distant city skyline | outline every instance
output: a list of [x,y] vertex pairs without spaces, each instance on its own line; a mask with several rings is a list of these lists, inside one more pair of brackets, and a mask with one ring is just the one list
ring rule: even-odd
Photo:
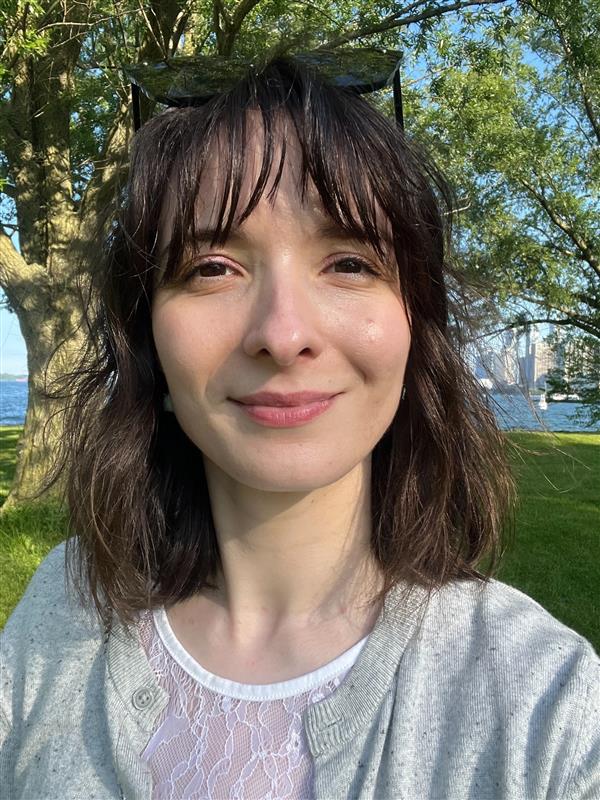
[[544,336],[537,325],[523,333],[518,334],[513,329],[496,337],[496,342],[484,342],[473,352],[472,365],[475,376],[483,383],[488,383],[499,388],[518,387],[545,389],[548,376],[551,370],[558,366],[559,359],[553,348],[545,340],[553,330],[553,326],[544,325]]

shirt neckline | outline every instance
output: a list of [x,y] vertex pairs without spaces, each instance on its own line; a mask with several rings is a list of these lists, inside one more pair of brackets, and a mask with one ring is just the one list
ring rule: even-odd
[[368,634],[352,647],[330,662],[315,670],[298,677],[281,682],[266,684],[250,684],[240,683],[223,678],[210,672],[204,668],[190,655],[177,638],[172,629],[164,607],[153,610],[153,620],[158,635],[167,651],[185,672],[204,687],[230,698],[254,701],[285,699],[302,694],[324,685],[331,680],[344,674],[353,666],[369,637]]

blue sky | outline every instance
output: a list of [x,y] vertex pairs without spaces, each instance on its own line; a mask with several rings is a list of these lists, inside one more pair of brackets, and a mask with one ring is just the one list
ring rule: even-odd
[[[4,307],[0,307],[0,372],[16,374],[27,374],[27,360],[25,343],[21,335],[17,316]],[[4,295],[0,292],[0,300],[4,300]]]

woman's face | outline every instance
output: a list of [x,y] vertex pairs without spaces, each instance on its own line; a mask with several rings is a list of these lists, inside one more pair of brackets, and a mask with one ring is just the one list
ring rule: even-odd
[[[408,318],[395,285],[381,275],[384,267],[367,245],[348,239],[325,215],[313,191],[301,203],[297,188],[297,160],[288,146],[286,164],[273,206],[265,197],[223,246],[210,247],[210,242],[197,242],[186,260],[189,278],[181,284],[156,289],[151,323],[156,347],[180,427],[209,460],[237,482],[264,491],[310,491],[336,482],[366,460],[390,424],[398,408],[410,343]],[[218,175],[218,166],[212,175],[206,173],[199,194],[199,228],[209,230],[217,218],[210,189]],[[243,208],[259,166],[249,168],[239,207]],[[257,137],[249,142],[255,150],[254,165],[260,159],[261,145]],[[162,232],[163,245],[168,242],[168,218]],[[291,395],[313,392],[318,399]],[[277,397],[250,397],[260,393],[274,393]]]

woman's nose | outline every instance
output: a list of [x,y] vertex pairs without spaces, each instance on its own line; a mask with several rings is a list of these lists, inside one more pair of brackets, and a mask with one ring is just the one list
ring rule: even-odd
[[244,352],[252,358],[267,353],[279,366],[289,366],[300,356],[315,358],[323,349],[323,342],[319,310],[316,306],[309,287],[301,285],[301,281],[292,279],[289,274],[274,276],[264,281],[257,297],[243,343]]

